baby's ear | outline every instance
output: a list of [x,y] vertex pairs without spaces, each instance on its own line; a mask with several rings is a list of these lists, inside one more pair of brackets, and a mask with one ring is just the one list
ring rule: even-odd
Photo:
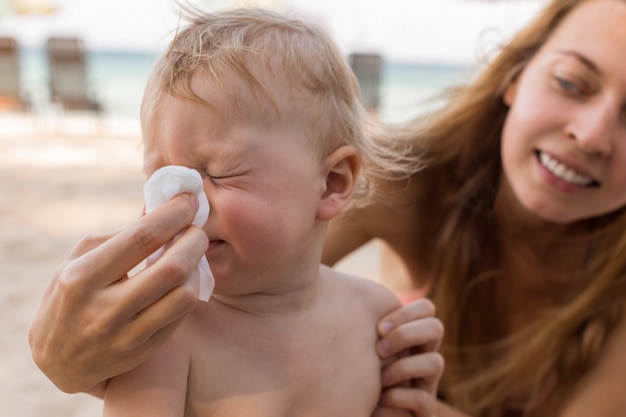
[[356,149],[352,146],[345,145],[340,147],[327,156],[324,161],[325,182],[325,186],[317,213],[318,219],[326,221],[331,219],[340,214],[350,201],[356,185],[356,181],[360,170],[360,164]]

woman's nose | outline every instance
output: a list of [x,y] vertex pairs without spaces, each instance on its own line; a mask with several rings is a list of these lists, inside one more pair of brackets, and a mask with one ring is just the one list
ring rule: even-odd
[[567,136],[574,139],[582,150],[587,153],[603,157],[608,157],[612,153],[617,127],[618,129],[620,121],[619,119],[620,115],[619,106],[617,106],[610,100],[606,99],[585,103],[568,126]]

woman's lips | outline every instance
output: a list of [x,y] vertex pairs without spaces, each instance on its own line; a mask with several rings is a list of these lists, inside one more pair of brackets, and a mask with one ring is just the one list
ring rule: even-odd
[[564,185],[576,188],[582,188],[599,186],[599,183],[593,178],[577,170],[545,152],[541,151],[536,151],[537,159],[542,168],[552,177]]

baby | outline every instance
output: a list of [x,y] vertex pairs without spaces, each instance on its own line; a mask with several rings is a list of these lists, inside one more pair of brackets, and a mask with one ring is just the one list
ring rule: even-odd
[[215,289],[207,303],[200,303],[159,351],[137,368],[110,381],[105,392],[104,416],[326,416],[369,416],[374,412],[381,391],[380,374],[381,362],[375,351],[377,320],[400,304],[393,294],[380,285],[319,265],[328,221],[341,213],[351,203],[353,196],[364,199],[368,190],[369,166],[391,175],[404,156],[372,143],[363,135],[358,83],[332,40],[315,26],[265,10],[241,9],[208,14],[187,7],[184,14],[191,24],[178,32],[167,53],[158,61],[147,84],[141,115],[144,141],[144,170],[148,178],[164,166],[184,166],[198,173],[211,206],[210,214],[202,227],[210,241],[206,256],[215,280]]

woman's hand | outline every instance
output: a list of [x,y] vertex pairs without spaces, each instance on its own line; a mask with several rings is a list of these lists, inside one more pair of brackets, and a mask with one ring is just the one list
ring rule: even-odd
[[[189,227],[198,207],[197,198],[184,193],[118,233],[84,238],[55,272],[42,300],[39,310],[30,328],[29,341],[34,360],[39,367],[63,392],[89,392],[95,395],[101,395],[108,379],[136,367],[151,355],[172,333],[197,302],[198,292],[198,262],[207,249],[208,243],[205,233],[197,227]],[[180,236],[157,262],[128,279],[128,272],[155,251],[180,233]]]
[[420,299],[397,309],[380,320],[378,324],[378,331],[380,338],[377,344],[377,350],[380,357],[387,362],[382,371],[382,380],[383,390],[380,400],[380,406],[375,414],[376,417],[406,416],[429,417],[434,416],[437,402],[436,393],[444,367],[443,357],[437,352],[443,336],[443,325],[435,316],[435,307],[429,299]]

